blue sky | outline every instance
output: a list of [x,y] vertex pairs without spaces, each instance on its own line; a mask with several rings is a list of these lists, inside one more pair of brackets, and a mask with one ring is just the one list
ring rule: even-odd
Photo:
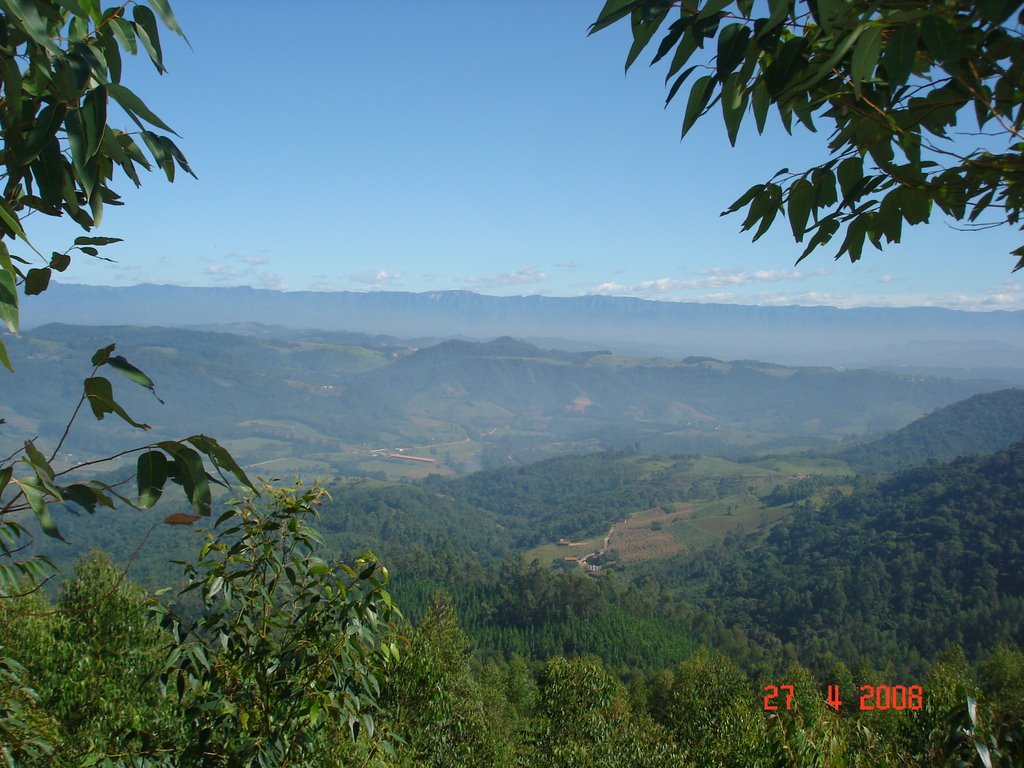
[[[757,304],[933,305],[970,309],[1024,309],[1024,278],[1012,275],[1009,253],[1024,237],[1014,230],[959,233],[943,222],[905,229],[904,242],[881,253],[867,247],[861,263],[832,260],[833,251],[821,250],[794,267],[799,250],[783,224],[752,245],[738,215],[718,216],[745,189],[785,166],[798,169],[824,158],[825,133],[786,136],[773,113],[765,137],[748,130],[731,149],[718,113],[708,116],[680,143],[681,100],[664,110],[663,70],[647,68],[648,54],[625,77],[622,66],[629,42],[626,26],[586,37],[602,0],[521,3],[439,2],[360,3],[308,1],[291,5],[225,0],[211,4],[178,0],[174,7],[193,49],[165,33],[166,76],[158,77],[146,61],[134,61],[124,79],[176,130],[199,181],[181,175],[174,185],[151,173],[137,192],[124,180],[125,207],[108,209],[100,233],[126,238],[108,251],[117,265],[79,258],[64,280],[116,286],[150,282],[203,286],[245,285],[292,290],[470,290],[493,295],[536,294],[567,296],[601,293],[659,299]],[[49,250],[78,233],[66,225],[30,220],[29,234]]]

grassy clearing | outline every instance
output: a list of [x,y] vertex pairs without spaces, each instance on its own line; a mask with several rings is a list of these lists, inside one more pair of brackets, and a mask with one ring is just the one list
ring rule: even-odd
[[577,557],[598,551],[604,544],[604,535],[595,537],[577,542],[573,542],[578,546],[566,546],[553,543],[544,544],[529,550],[522,555],[527,562],[537,559],[542,565],[549,566],[554,562],[569,557]]
[[670,557],[683,551],[685,546],[670,532],[673,526],[693,516],[693,508],[690,504],[677,503],[670,505],[661,506],[633,514],[624,522],[616,525],[609,542],[609,549],[617,553],[617,560],[620,564],[625,565],[650,559]]
[[706,456],[701,456],[696,462],[691,470],[692,474],[707,476],[748,475],[764,477],[772,472],[750,464],[742,464],[718,457]]
[[796,456],[790,457],[771,456],[757,461],[749,465],[789,476],[797,474],[835,476],[849,474],[853,471],[847,463],[837,460],[818,458],[809,458]]
[[415,479],[422,479],[431,474],[450,476],[455,473],[443,463],[426,463],[407,461],[397,459],[373,458],[355,463],[358,471],[367,473],[382,472],[390,480]]

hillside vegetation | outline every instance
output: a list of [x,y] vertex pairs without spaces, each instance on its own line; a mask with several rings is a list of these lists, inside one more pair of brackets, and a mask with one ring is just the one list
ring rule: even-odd
[[[54,411],[53,402],[72,402],[93,351],[116,337],[119,351],[154,379],[163,405],[143,390],[119,393],[128,411],[153,426],[153,439],[199,431],[217,435],[242,463],[264,473],[307,476],[368,475],[389,479],[462,474],[476,469],[531,463],[547,457],[641,444],[649,452],[738,456],[755,451],[793,450],[831,443],[842,437],[898,428],[936,408],[993,388],[995,384],[832,368],[798,368],[753,361],[726,362],[709,358],[664,359],[623,357],[600,351],[582,353],[545,350],[505,337],[486,343],[448,341],[422,348],[390,338],[298,331],[283,338],[161,328],[42,326],[11,340],[10,353],[22,385],[4,392],[0,415],[7,420],[1,440],[13,450],[26,438],[55,443],[69,414]],[[72,460],[92,458],[124,447],[131,430],[108,422],[80,424],[66,445]]]
[[862,445],[849,448],[837,454],[838,458],[864,471],[883,472],[920,465],[929,460],[948,461],[959,456],[994,452],[1024,438],[1024,389],[1009,389],[977,395],[938,409],[894,432]]

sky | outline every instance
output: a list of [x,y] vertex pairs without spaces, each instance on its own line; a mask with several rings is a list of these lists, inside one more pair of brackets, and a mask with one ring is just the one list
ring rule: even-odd
[[[834,250],[820,249],[796,266],[801,250],[782,221],[755,244],[740,229],[742,215],[719,216],[744,191],[784,167],[806,168],[824,159],[827,132],[785,134],[773,112],[765,136],[745,127],[735,148],[729,146],[719,112],[708,115],[680,142],[685,92],[665,110],[664,68],[647,68],[654,47],[625,75],[623,67],[630,40],[628,26],[620,25],[587,37],[602,0],[500,3],[462,1],[369,3],[312,0],[296,3],[177,0],[173,7],[192,47],[164,30],[165,75],[159,77],[146,59],[127,63],[123,81],[174,129],[199,180],[180,174],[172,185],[159,173],[144,175],[141,190],[122,177],[123,208],[108,207],[98,233],[126,239],[105,251],[117,264],[78,257],[62,280],[93,285],[175,284],[193,286],[249,286],[293,291],[468,290],[491,295],[618,295],[664,300],[776,305],[893,306],[929,305],[971,310],[1024,309],[1024,275],[1011,273],[1024,233],[1009,228],[965,234],[943,221],[904,229],[903,242],[878,253],[867,244],[860,263],[833,260]],[[63,249],[78,232],[68,222],[32,220],[27,231],[41,250]]]

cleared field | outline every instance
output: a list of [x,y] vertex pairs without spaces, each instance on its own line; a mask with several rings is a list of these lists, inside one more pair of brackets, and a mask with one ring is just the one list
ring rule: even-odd
[[632,514],[625,522],[616,525],[609,541],[609,549],[617,554],[617,563],[625,565],[650,559],[669,557],[685,551],[685,545],[670,532],[669,528],[693,516],[693,505],[682,503],[675,503]]
[[536,559],[543,565],[550,566],[553,562],[569,557],[577,557],[598,551],[604,545],[604,535],[584,540],[578,542],[574,542],[574,546],[559,545],[554,543],[540,545],[524,553],[523,557],[528,563]]
[[709,476],[743,475],[758,476],[766,476],[772,474],[771,470],[748,464],[742,464],[721,458],[709,456],[701,456],[692,467],[691,472],[696,475]]
[[852,471],[847,463],[836,460],[817,458],[812,459],[797,457],[772,457],[757,461],[749,465],[788,475],[802,474],[809,475],[821,475],[830,476],[848,474]]
[[443,464],[439,463],[434,464],[391,459],[376,458],[358,462],[356,466],[360,472],[382,472],[389,480],[406,479],[422,479],[431,474],[438,474],[448,476],[455,474],[452,470]]

